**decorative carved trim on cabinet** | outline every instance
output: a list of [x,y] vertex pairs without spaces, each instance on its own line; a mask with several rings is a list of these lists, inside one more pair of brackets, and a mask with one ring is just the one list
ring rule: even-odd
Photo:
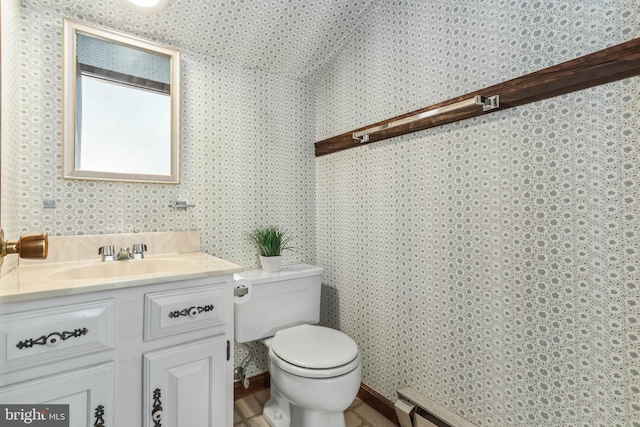
[[98,405],[95,410],[94,418],[95,417],[94,427],[105,427],[104,414],[105,416],[104,406],[102,405]]
[[36,345],[40,345],[55,346],[61,341],[65,341],[70,338],[76,337],[80,337],[87,334],[90,331],[86,328],[78,328],[71,332],[67,331],[59,332],[54,332],[47,335],[43,335],[38,338],[34,339],[32,338],[21,341],[15,346],[19,349],[30,348]]
[[161,390],[157,387],[153,392],[153,405],[151,414],[151,418],[154,424],[154,427],[161,427],[162,418],[163,410],[162,404],[160,399],[161,397]]

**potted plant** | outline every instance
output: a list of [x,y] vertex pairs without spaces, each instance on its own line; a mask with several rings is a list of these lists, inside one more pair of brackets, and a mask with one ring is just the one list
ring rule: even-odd
[[277,227],[270,227],[258,228],[249,234],[250,239],[256,243],[260,252],[260,262],[263,270],[267,272],[272,272],[279,271],[282,257],[281,255],[282,251],[293,249],[288,245],[291,239],[282,231]]

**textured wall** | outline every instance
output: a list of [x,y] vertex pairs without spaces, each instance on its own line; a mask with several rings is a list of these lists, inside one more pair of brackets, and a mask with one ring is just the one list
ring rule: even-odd
[[77,15],[83,20],[137,34],[146,39],[158,39],[170,45],[187,47],[208,57],[224,59],[246,69],[257,69],[296,79],[302,79],[332,60],[349,41],[360,21],[374,0],[256,0],[249,1],[185,0],[171,0],[166,9],[159,13],[149,14],[135,11],[120,0],[21,0],[29,7],[40,9],[55,9],[58,14]]
[[[20,110],[15,107],[19,104],[20,96],[18,78],[20,70],[18,56],[20,46],[18,37],[20,24],[19,5],[19,0],[1,0],[2,31],[0,43],[2,69],[1,73],[1,100],[0,117],[1,139],[0,170],[2,175],[1,180],[0,199],[0,225],[5,233],[5,237],[12,240],[18,238],[20,219],[17,208],[20,198],[19,184],[20,158],[18,149]],[[18,265],[18,260],[16,256],[11,256],[4,260],[0,276]]]
[[[294,236],[297,252],[288,254],[288,263],[313,259],[314,243],[314,182],[312,89],[306,84],[258,71],[250,71],[182,48],[182,169],[180,185],[76,181],[61,179],[62,131],[61,17],[52,9],[22,8],[21,38],[26,48],[21,51],[20,93],[23,115],[18,150],[24,162],[20,175],[21,199],[21,232],[40,230],[56,235],[191,229],[202,229],[204,250],[248,267],[257,266],[256,252],[246,235],[254,226],[262,224],[280,224]],[[197,206],[185,213],[172,211],[168,206],[172,200],[185,200]],[[43,209],[44,198],[56,199],[57,209]]]
[[[640,17],[635,0],[594,1],[584,4],[573,1],[431,1],[323,2],[290,10],[288,1],[236,5],[199,2],[168,10],[159,20],[131,13],[114,0],[84,3],[82,14],[71,1],[29,1],[17,12],[17,1],[3,0],[3,220],[16,227],[10,236],[32,231],[68,234],[200,228],[206,251],[250,267],[258,265],[245,233],[256,224],[279,223],[293,232],[297,249],[286,261],[314,261],[326,268],[322,320],[354,336],[363,351],[364,382],[392,399],[397,388],[408,384],[483,426],[594,425],[639,425],[638,252],[638,78],[321,158],[315,162],[317,193],[314,197],[313,129],[318,140],[640,36]],[[206,40],[183,48],[182,183],[178,186],[67,181],[61,180],[61,15],[154,36],[167,29],[170,40],[183,40],[181,34]],[[9,16],[16,33],[20,14],[20,56],[12,71],[18,84],[8,101],[22,111],[5,112],[5,4],[14,7]],[[238,54],[246,66],[271,69],[301,78],[336,53],[347,39],[352,43],[332,64],[315,75],[310,85],[239,67],[203,55]],[[197,204],[187,214],[170,211],[165,205],[177,199]],[[6,113],[17,119],[9,140],[5,137]],[[58,209],[42,210],[43,198],[56,198]],[[264,351],[250,375],[264,370]],[[12,182],[5,172],[7,167],[18,173]],[[256,28],[272,33],[260,39]],[[7,212],[7,198],[18,205]]]
[[[316,165],[317,219],[317,262],[325,268],[322,321],[351,335],[363,351],[363,382],[393,399],[398,388],[409,385],[480,425],[493,427],[536,426],[640,426],[640,277],[638,184],[640,177],[640,76],[627,80],[482,117],[318,158]],[[318,140],[640,36],[640,15],[635,2],[510,2],[380,1],[376,2],[353,41],[332,66],[317,75],[316,131]]]
[[[19,101],[11,106],[14,113],[21,107],[21,119],[15,131],[15,139],[3,139],[3,148],[14,154],[7,162],[21,162],[13,187],[9,187],[3,170],[3,198],[6,191],[19,205],[3,205],[3,215],[19,216],[20,220],[12,236],[23,233],[45,231],[52,235],[63,235],[196,229],[201,230],[203,251],[240,264],[246,268],[258,268],[257,251],[246,235],[257,225],[279,224],[291,234],[296,251],[285,253],[285,263],[313,262],[315,254],[313,124],[313,91],[310,85],[259,71],[245,70],[227,62],[204,56],[182,47],[181,185],[74,181],[61,179],[62,151],[62,18],[58,10],[23,7],[20,12]],[[168,206],[173,200],[185,200],[196,206],[185,213],[172,210]],[[43,199],[56,199],[57,209],[43,209]],[[258,373],[267,369],[262,355],[262,364],[255,368]]]

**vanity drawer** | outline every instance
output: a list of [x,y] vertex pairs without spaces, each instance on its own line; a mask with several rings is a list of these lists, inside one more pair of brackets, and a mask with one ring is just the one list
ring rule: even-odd
[[145,294],[145,318],[144,339],[148,340],[201,329],[224,325],[226,321],[225,293],[226,283],[222,283],[176,290]]
[[114,348],[114,301],[110,299],[87,303],[68,305],[16,313],[0,316],[0,372],[10,371],[16,368],[21,368],[69,358],[84,354]]

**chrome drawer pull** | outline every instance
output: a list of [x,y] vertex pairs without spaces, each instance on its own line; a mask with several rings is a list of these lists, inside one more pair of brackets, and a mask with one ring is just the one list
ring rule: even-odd
[[28,339],[24,341],[20,341],[16,346],[20,349],[33,347],[35,345],[46,345],[52,347],[57,345],[60,341],[64,341],[70,338],[75,337],[80,337],[88,333],[88,328],[83,328],[81,329],[76,329],[72,332],[65,331],[58,333],[59,332],[54,332],[47,335],[44,335],[36,339]]
[[214,306],[211,304],[203,307],[200,306],[196,307],[194,306],[180,310],[173,311],[168,314],[169,318],[177,318],[181,316],[187,316],[193,318],[197,316],[203,312],[208,312],[213,310]]

